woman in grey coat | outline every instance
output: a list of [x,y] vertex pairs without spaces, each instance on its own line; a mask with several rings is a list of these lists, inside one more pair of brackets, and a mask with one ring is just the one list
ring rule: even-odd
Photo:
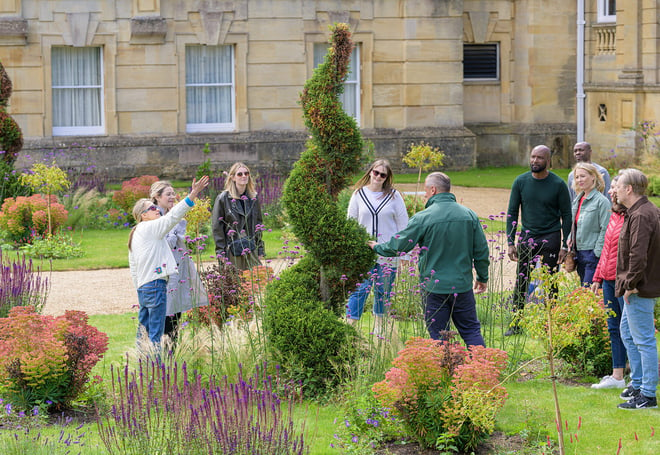
[[[167,286],[167,305],[164,335],[169,335],[170,339],[176,341],[178,325],[181,314],[194,308],[208,305],[208,296],[197,272],[195,264],[189,252],[186,240],[186,230],[187,222],[184,218],[167,234],[165,238],[172,251],[178,267],[178,272],[170,277]],[[150,194],[153,203],[157,205],[163,215],[169,211],[177,202],[177,195],[169,181],[158,181],[151,185]]]

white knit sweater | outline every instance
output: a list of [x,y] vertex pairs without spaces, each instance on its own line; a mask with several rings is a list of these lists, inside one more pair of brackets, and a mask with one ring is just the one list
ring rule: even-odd
[[[390,197],[383,197],[383,192],[374,192],[365,187],[355,191],[351,197],[348,209],[348,217],[356,219],[360,225],[364,226],[368,233],[373,236],[377,243],[383,243],[389,241],[392,236],[406,227],[408,222],[408,216],[406,208],[402,195],[397,191]],[[381,263],[392,262],[390,258],[385,258],[379,257],[378,262]]]
[[133,235],[129,252],[129,260],[130,272],[136,289],[149,282],[158,279],[166,279],[177,271],[176,261],[165,237],[172,228],[182,219],[193,204],[187,197],[170,210],[166,215],[154,220],[139,222]]

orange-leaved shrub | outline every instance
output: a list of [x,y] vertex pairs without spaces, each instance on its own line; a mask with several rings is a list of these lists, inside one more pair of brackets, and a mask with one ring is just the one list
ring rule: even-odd
[[[21,196],[5,199],[0,210],[0,230],[5,231],[9,241],[21,245],[27,243],[31,243],[34,238],[43,237],[48,233],[48,226],[47,201],[40,193],[27,197]],[[51,221],[54,232],[67,221],[68,212],[63,205],[57,202],[57,197],[51,194],[50,199]]]
[[113,193],[113,201],[127,213],[131,213],[134,206],[137,201],[142,198],[149,198],[151,185],[160,179],[156,176],[145,175],[133,178],[127,181],[122,182],[122,189]]
[[471,451],[494,429],[495,415],[503,405],[507,395],[505,389],[500,382],[500,375],[506,366],[507,352],[498,349],[472,346],[467,349],[463,346],[449,341],[440,341],[415,337],[406,342],[406,346],[392,362],[394,366],[385,374],[386,380],[374,384],[372,390],[382,405],[390,409],[403,420],[406,429],[422,446],[442,448],[454,447],[459,451]]
[[78,311],[67,311],[65,315],[56,317],[37,314],[32,306],[12,307],[7,318],[0,318],[0,385],[2,386],[4,398],[18,408],[27,409],[48,403],[50,410],[59,410],[67,407],[85,388],[91,370],[107,350],[108,336],[89,325],[86,313]]

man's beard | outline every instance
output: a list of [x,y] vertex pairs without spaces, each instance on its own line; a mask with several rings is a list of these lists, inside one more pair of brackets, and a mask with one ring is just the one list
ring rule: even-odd
[[530,167],[531,171],[536,173],[541,172],[545,170],[547,166],[545,164],[541,165],[537,165],[531,164]]

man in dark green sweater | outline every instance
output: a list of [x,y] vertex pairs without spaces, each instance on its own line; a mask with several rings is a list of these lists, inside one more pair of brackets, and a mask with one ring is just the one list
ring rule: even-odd
[[[551,150],[542,144],[533,148],[530,157],[530,172],[518,176],[513,183],[510,195],[507,217],[508,257],[513,261],[517,261],[517,277],[513,300],[516,311],[522,310],[525,304],[529,282],[530,271],[534,267],[537,257],[552,270],[556,272],[558,263],[562,263],[567,251],[566,242],[571,230],[571,203],[568,188],[562,179],[548,170],[551,158]],[[518,325],[513,325],[505,335],[521,333]],[[519,214],[521,214],[521,228],[516,247],[516,242]]]
[[[440,172],[432,172],[425,181],[426,208],[412,217],[405,229],[396,234],[386,243],[369,242],[370,247],[381,256],[392,257],[411,250],[418,244],[421,248],[419,263],[419,270],[424,302],[426,326],[432,339],[441,339],[451,320],[467,345],[484,345],[480,323],[477,315],[474,294],[486,291],[489,271],[489,249],[482,226],[476,214],[468,208],[457,203],[454,195],[449,192],[451,188],[449,176]],[[473,268],[476,272],[476,280],[473,276]]]

